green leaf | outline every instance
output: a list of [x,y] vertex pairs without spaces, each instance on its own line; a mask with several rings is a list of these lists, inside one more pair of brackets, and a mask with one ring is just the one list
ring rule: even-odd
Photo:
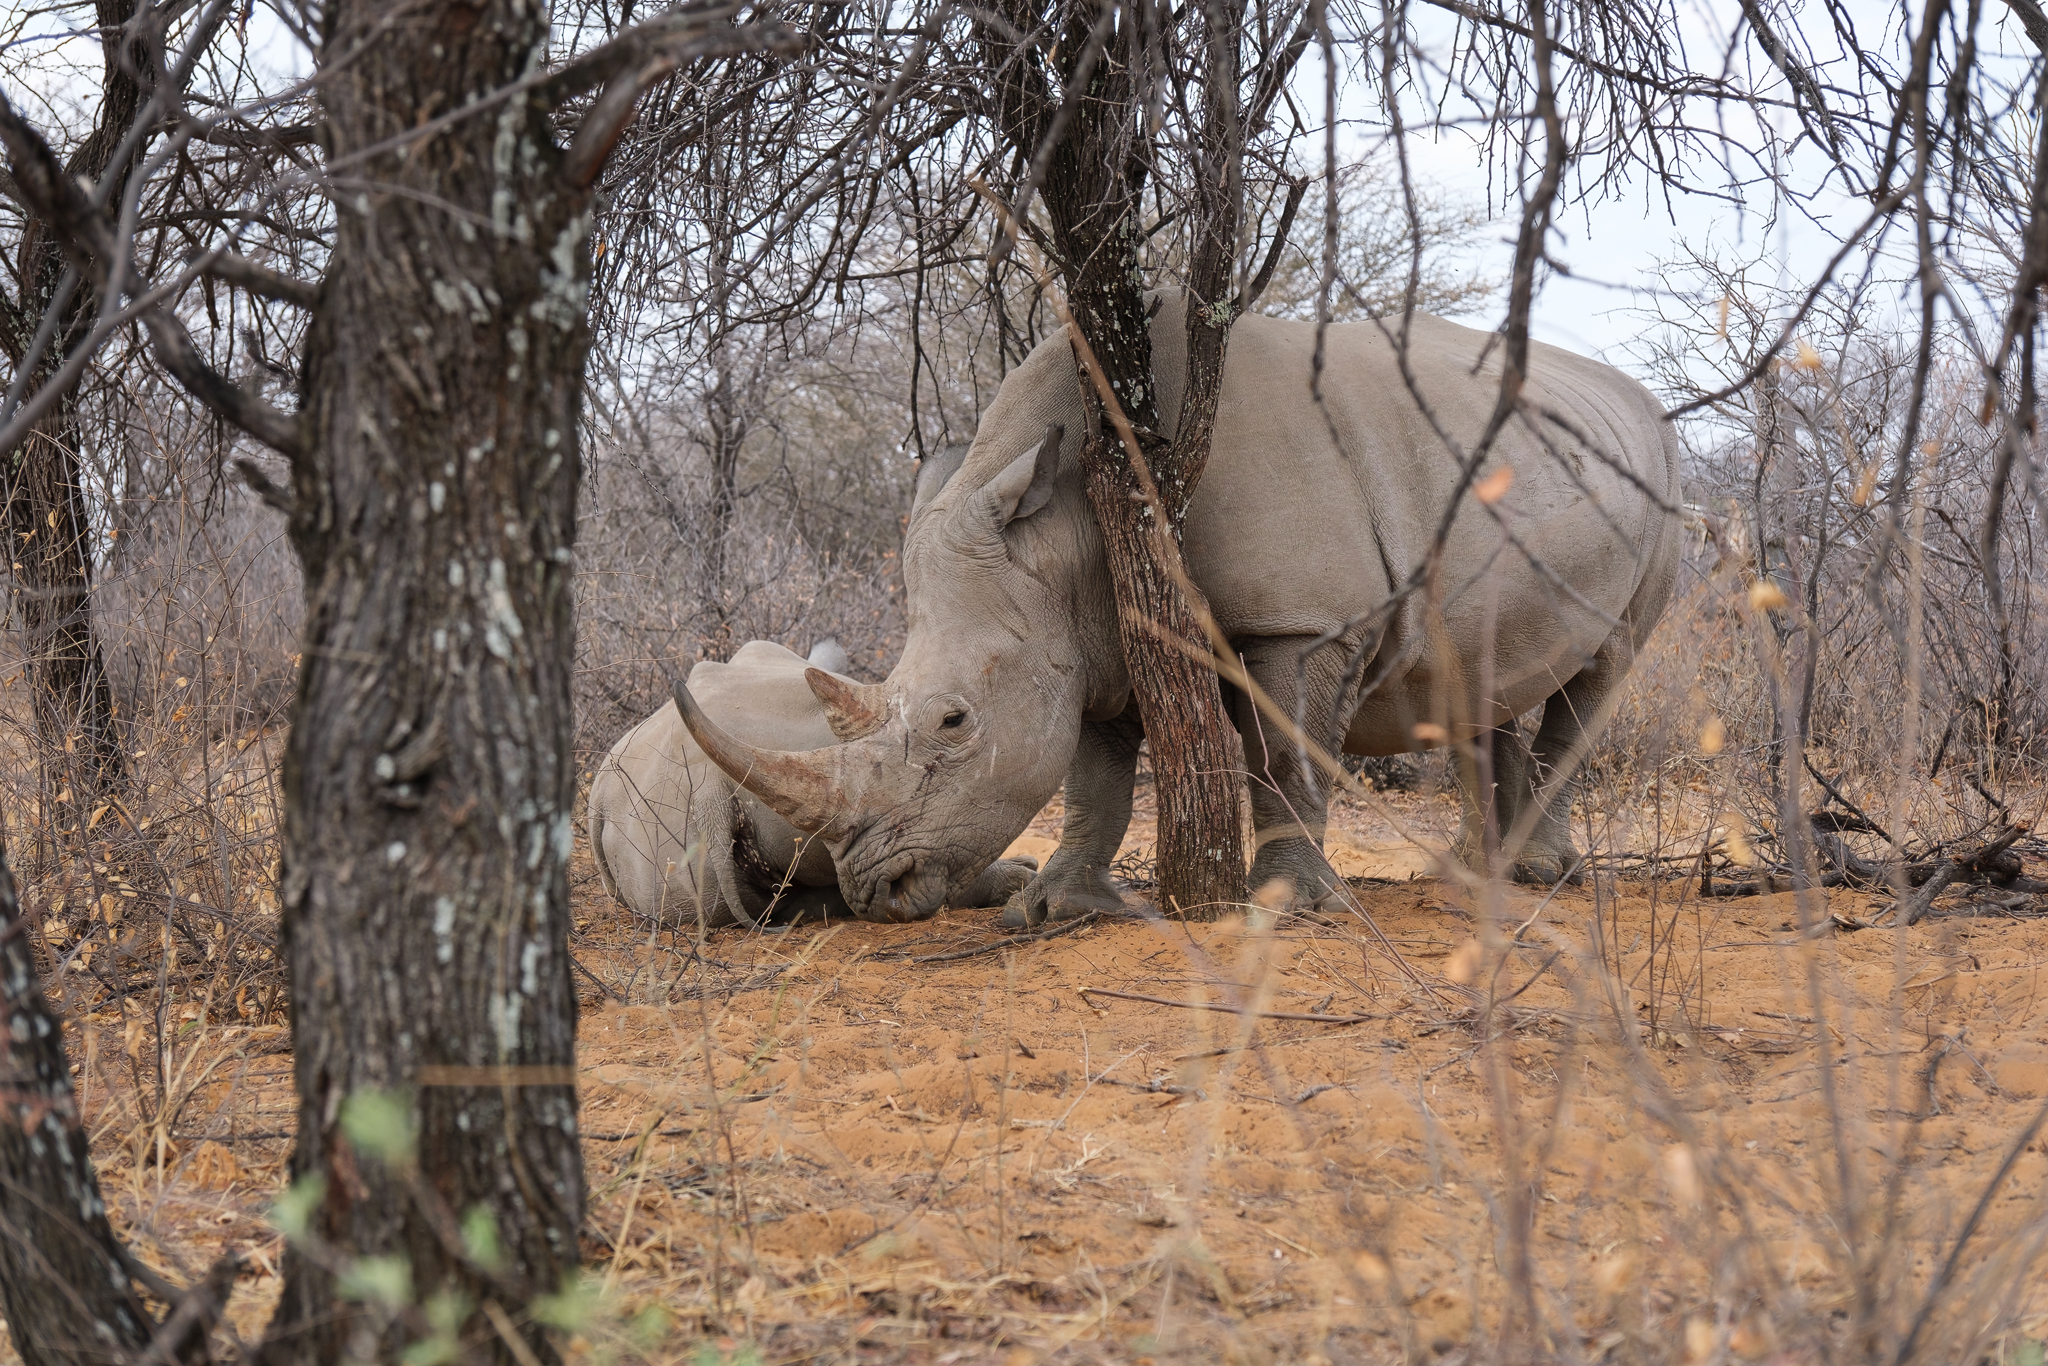
[[380,1304],[390,1308],[402,1307],[413,1300],[409,1263],[403,1256],[362,1256],[348,1266],[337,1279],[336,1292],[341,1298]]
[[495,1272],[503,1267],[505,1260],[494,1212],[489,1206],[480,1203],[470,1207],[463,1217],[461,1231],[464,1250],[470,1261],[485,1271]]
[[325,1178],[316,1172],[300,1178],[279,1197],[271,1209],[270,1222],[291,1241],[301,1241],[306,1237],[312,1216],[324,1198],[326,1187]]
[[625,1328],[625,1335],[635,1350],[645,1353],[652,1351],[669,1333],[672,1319],[664,1306],[656,1303],[645,1306],[629,1319]]
[[561,1291],[555,1294],[538,1296],[532,1303],[531,1312],[534,1319],[564,1332],[572,1334],[582,1332],[588,1327],[601,1308],[604,1297],[601,1284],[596,1278],[572,1274],[564,1280]]
[[2021,1341],[2013,1350],[2008,1359],[2009,1366],[2044,1366],[2048,1361],[2048,1343],[2030,1338]]
[[342,1130],[352,1145],[391,1166],[410,1165],[415,1150],[416,1137],[411,1105],[394,1093],[378,1090],[365,1090],[351,1095],[344,1101],[340,1116]]
[[462,1357],[461,1341],[453,1334],[435,1333],[408,1346],[400,1355],[401,1366],[440,1366]]
[[757,1344],[751,1341],[737,1342],[729,1337],[712,1341],[700,1341],[691,1358],[692,1366],[762,1366],[762,1354]]
[[425,1317],[437,1335],[454,1336],[469,1316],[471,1303],[467,1296],[458,1290],[444,1288],[428,1298],[424,1306]]

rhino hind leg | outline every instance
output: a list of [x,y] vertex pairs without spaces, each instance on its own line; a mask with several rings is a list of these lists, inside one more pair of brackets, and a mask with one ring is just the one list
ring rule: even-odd
[[1000,924],[1010,928],[1034,927],[1045,922],[1070,920],[1095,911],[1122,910],[1122,895],[1109,871],[1130,821],[1138,751],[1144,735],[1135,705],[1127,705],[1122,715],[1105,722],[1085,722],[1065,787],[1065,816],[1059,848],[1037,874],[1007,898]]
[[1546,702],[1543,720],[1531,747],[1534,808],[1523,822],[1530,830],[1517,862],[1547,872],[1552,883],[1565,876],[1575,876],[1580,857],[1571,838],[1570,813],[1588,750],[1634,660],[1635,644],[1625,628],[1610,637],[1590,662]]
[[[1328,906],[1342,895],[1342,882],[1322,853],[1329,793],[1311,760],[1304,766],[1300,749],[1286,740],[1284,731],[1240,689],[1229,690],[1234,723],[1243,741],[1248,770],[1256,851],[1248,877],[1248,889],[1270,902],[1267,891],[1277,879],[1290,891],[1281,898],[1284,908],[1306,910]],[[1300,717],[1306,734],[1331,755],[1340,749],[1339,717],[1349,718],[1352,699],[1342,696],[1347,666],[1355,654],[1355,642],[1341,640],[1302,657],[1312,637],[1286,636],[1237,643],[1248,673],[1285,717]]]
[[[1461,825],[1452,852],[1463,864],[1483,874],[1489,871],[1486,800],[1491,799],[1495,842],[1510,857],[1501,870],[1515,882],[1554,886],[1578,860],[1569,847],[1569,834],[1547,816],[1548,808],[1530,815],[1537,798],[1535,778],[1540,767],[1513,719],[1480,737],[1490,760],[1492,787],[1489,794],[1477,792],[1479,773],[1476,758],[1460,764]],[[1533,822],[1527,838],[1516,843],[1517,825]],[[1546,718],[1552,704],[1545,703]]]
[[[1580,877],[1580,856],[1570,834],[1570,813],[1587,749],[1612,697],[1624,679],[1633,660],[1634,642],[1625,631],[1617,631],[1582,669],[1544,702],[1541,724],[1525,750],[1517,735],[1510,746],[1501,744],[1502,731],[1494,734],[1499,829],[1504,849],[1511,859],[1506,871],[1517,881],[1545,886]],[[1469,797],[1457,852],[1472,867],[1483,870],[1485,862],[1477,836],[1476,807]],[[1511,785],[1506,773],[1519,763]]]

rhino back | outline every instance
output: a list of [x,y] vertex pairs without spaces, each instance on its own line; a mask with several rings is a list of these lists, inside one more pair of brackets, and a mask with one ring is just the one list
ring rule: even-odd
[[[1320,404],[1312,394],[1314,325],[1250,315],[1233,324],[1212,451],[1189,511],[1184,540],[1187,564],[1231,637],[1317,635],[1379,608],[1422,560],[1459,479],[1458,461],[1438,429],[1464,450],[1476,442],[1494,409],[1501,370],[1500,344],[1491,335],[1421,314],[1412,319],[1408,367],[1427,409],[1411,393],[1390,340],[1376,323],[1333,325],[1328,331]],[[1499,566],[1500,684],[1530,706],[1572,674],[1632,608],[1654,620],[1676,561],[1677,525],[1662,508],[1678,500],[1677,449],[1659,404],[1638,382],[1610,366],[1538,343],[1531,346],[1527,403],[1565,418],[1572,430],[1510,418],[1480,473],[1512,465],[1515,479],[1499,507],[1525,550],[1503,550],[1500,524],[1469,498],[1459,508],[1446,549],[1445,618],[1457,643],[1476,651],[1489,596],[1473,590],[1479,566]],[[965,464],[933,506],[969,497],[1053,421],[1067,425],[1057,516],[1089,518],[1078,461],[1082,415],[1072,350],[1058,333],[1043,343],[1004,381]],[[1185,386],[1183,299],[1167,293],[1153,322],[1154,368],[1170,433]],[[1420,640],[1420,603],[1413,599],[1393,623],[1386,647],[1405,650]],[[1432,687],[1426,650],[1405,675],[1418,688]],[[1101,555],[1090,525],[1074,532],[1079,553]],[[1550,574],[1572,586],[1584,603],[1558,592]]]
[[[755,849],[772,868],[787,869],[794,858],[799,885],[835,885],[836,872],[822,843],[799,841],[796,829],[750,794],[734,786],[692,739],[671,700],[616,741],[594,778],[589,799],[589,835],[607,884],[623,900],[648,915],[671,913],[697,901],[697,870],[685,855],[697,838],[733,838],[731,815],[736,798]],[[836,742],[803,677],[806,661],[777,645],[751,641],[729,662],[700,662],[690,673],[691,688],[714,721],[752,744],[799,750],[817,748]]]
[[[1460,480],[1459,454],[1477,444],[1497,402],[1501,357],[1486,335],[1439,320],[1417,318],[1408,355],[1419,405],[1384,334],[1370,324],[1331,329],[1322,406],[1308,394],[1314,329],[1267,319],[1243,319],[1233,337],[1214,451],[1190,512],[1186,538],[1190,563],[1229,631],[1257,622],[1260,634],[1320,633],[1376,607],[1421,564]],[[1520,547],[1504,547],[1502,523],[1474,500],[1461,502],[1445,548],[1444,614],[1454,640],[1476,649],[1491,592],[1475,591],[1480,567],[1492,563],[1497,581],[1502,659],[1511,674],[1575,672],[1575,660],[1597,647],[1664,563],[1672,519],[1657,504],[1677,501],[1676,451],[1658,405],[1638,383],[1615,369],[1548,347],[1532,347],[1525,404],[1566,418],[1570,428],[1509,418],[1479,475],[1512,466],[1514,479],[1497,508]],[[1397,648],[1420,632],[1417,610],[1395,622]],[[1569,584],[1583,602],[1558,591],[1550,576]]]
[[[821,707],[803,677],[809,661],[773,642],[753,641],[741,647],[729,662],[703,661],[695,665],[688,676],[689,688],[707,714],[739,739],[759,746],[798,751],[816,749],[836,743]],[[664,710],[673,716],[673,702]]]
[[685,912],[693,914],[699,899],[700,860],[691,856],[700,803],[712,802],[729,811],[731,786],[691,742],[672,701],[621,736],[594,774],[588,800],[588,834],[594,856],[609,892],[645,917],[661,919]]

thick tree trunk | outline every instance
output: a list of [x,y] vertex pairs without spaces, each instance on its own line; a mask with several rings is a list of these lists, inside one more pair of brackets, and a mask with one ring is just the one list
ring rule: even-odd
[[1156,856],[1161,896],[1168,910],[1192,919],[1213,919],[1243,902],[1245,886],[1237,765],[1227,743],[1229,724],[1214,671],[1175,642],[1183,642],[1206,655],[1206,637],[1196,606],[1162,567],[1158,539],[1145,514],[1149,509],[1131,496],[1138,489],[1115,431],[1092,433],[1082,447],[1088,490],[1111,567],[1123,646],[1152,757],[1158,815]]
[[[122,785],[126,772],[91,604],[93,552],[79,457],[82,441],[75,399],[68,394],[26,442],[6,456],[4,492],[10,557],[22,625],[36,729],[59,789],[70,788],[72,812],[90,811],[93,797]],[[97,184],[128,169],[110,164],[142,103],[135,65],[146,58],[139,43],[127,48],[113,38],[134,14],[135,0],[98,0],[95,16],[103,38],[104,80],[93,129],[65,165],[68,173]],[[23,238],[16,270],[24,295],[13,302],[3,340],[12,363],[20,366],[47,311],[55,305],[65,262],[58,243],[46,224],[31,220]],[[83,284],[74,293],[25,393],[37,393],[90,330],[101,301]]]
[[0,850],[0,1230],[0,1295],[15,1348],[28,1366],[108,1359],[147,1346],[155,1324],[131,1285],[107,1217],[75,1101],[59,1023],[40,990],[30,950],[31,926],[23,919],[4,855]]
[[[451,1294],[466,1310],[459,1336],[468,1355],[506,1362],[555,1354],[527,1310],[577,1269],[584,1197],[574,1084],[576,1005],[567,946],[571,796],[571,576],[589,272],[587,194],[564,183],[547,102],[535,91],[390,153],[348,159],[477,94],[514,84],[544,59],[548,10],[516,0],[435,0],[403,11],[366,0],[340,0],[326,8],[320,95],[332,164],[348,166],[332,257],[307,345],[291,530],[309,595],[302,666],[286,760],[282,897],[300,1111],[292,1178],[320,1196],[285,1266],[285,1285],[264,1353],[268,1363],[392,1360],[424,1331],[418,1314],[337,1294],[336,1270],[359,1258],[402,1258],[412,1304]],[[416,1134],[411,1154],[365,1152],[346,1133],[351,1103],[375,1092],[398,1099]]]
[[[1208,452],[1228,312],[1208,312],[1214,332],[1190,358],[1191,388],[1179,420],[1186,439],[1163,440],[1139,256],[1144,161],[1139,140],[1140,94],[1133,83],[1136,23],[1127,16],[1109,35],[1069,126],[1045,163],[1044,197],[1074,319],[1137,442],[1168,524],[1162,533],[1131,453],[1088,370],[1088,357],[1077,355],[1091,428],[1082,450],[1090,500],[1103,536],[1119,611],[1120,636],[1153,760],[1158,806],[1157,871],[1166,908],[1193,918],[1212,918],[1243,899],[1245,872],[1237,770],[1228,741],[1230,729],[1216,674],[1204,663],[1211,645],[1201,625],[1207,606],[1178,566],[1181,523]],[[1026,157],[1035,157],[1054,130],[1056,106],[1026,54],[1013,52],[998,104],[1005,134]],[[1066,80],[1082,79],[1097,17],[1075,9],[1062,33]],[[1013,14],[1018,32],[1033,32],[1035,17]]]

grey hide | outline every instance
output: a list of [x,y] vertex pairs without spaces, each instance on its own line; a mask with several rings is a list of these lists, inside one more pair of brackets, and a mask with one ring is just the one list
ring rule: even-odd
[[[589,840],[606,890],[637,915],[669,926],[701,922],[708,927],[759,920],[783,877],[791,881],[773,910],[777,920],[847,912],[834,866],[821,841],[802,842],[790,824],[727,778],[691,739],[671,701],[624,735],[612,748],[593,779],[588,804]],[[809,662],[773,642],[750,641],[728,663],[700,662],[689,673],[690,690],[728,730],[761,744],[800,750],[836,743],[821,705],[804,681],[807,662],[844,679],[846,653],[830,639],[815,645]],[[1000,905],[1031,877],[1035,864],[995,862],[964,891],[961,905]]]
[[[1567,824],[1576,756],[1670,596],[1680,552],[1678,445],[1654,397],[1618,369],[1535,343],[1520,408],[1505,424],[1479,476],[1515,471],[1496,516],[1469,496],[1460,502],[1443,548],[1436,595],[1393,596],[1424,558],[1460,480],[1460,454],[1478,440],[1496,403],[1502,358],[1496,337],[1423,315],[1413,319],[1408,364],[1428,411],[1409,392],[1387,334],[1371,323],[1330,327],[1320,406],[1309,390],[1317,336],[1313,325],[1246,315],[1233,325],[1211,456],[1186,518],[1185,561],[1254,681],[1323,745],[1369,756],[1415,749],[1421,722],[1490,751],[1509,873],[1552,881],[1577,863]],[[908,641],[890,677],[838,702],[845,744],[810,755],[780,755],[746,745],[694,711],[684,718],[722,766],[831,846],[847,903],[896,920],[928,914],[1008,844],[1065,781],[1065,826],[1060,849],[1005,911],[1014,924],[1119,904],[1107,868],[1128,825],[1140,726],[1119,641],[1107,567],[1077,460],[1085,419],[1068,341],[1054,335],[1005,378],[957,475],[915,512],[905,543]],[[1321,851],[1327,795],[1239,690],[1228,697],[1247,754],[1256,841],[1251,887],[1284,878],[1297,904],[1320,902],[1336,890]],[[1167,295],[1152,326],[1161,411],[1176,414],[1184,381],[1183,299]],[[1468,790],[1459,854],[1481,859],[1483,809]],[[1515,732],[1516,718],[1541,708],[1531,740]],[[1055,450],[1040,439],[1055,424],[1065,431]]]
[[808,664],[837,675],[850,676],[852,672],[851,660],[846,651],[834,637],[827,637],[814,644],[808,656]]

